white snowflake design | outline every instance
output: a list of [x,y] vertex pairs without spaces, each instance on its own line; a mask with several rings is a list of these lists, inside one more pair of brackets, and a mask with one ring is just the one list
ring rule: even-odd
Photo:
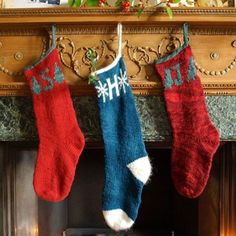
[[126,71],[123,72],[120,68],[120,76],[117,77],[118,79],[119,88],[122,89],[123,89],[124,93],[126,93],[126,86],[129,87],[128,79],[127,76]]
[[106,96],[110,95],[108,93],[108,88],[106,83],[102,84],[101,81],[98,81],[98,83],[99,85],[94,87],[97,89],[98,97],[101,97],[102,95],[103,99],[103,103],[107,102],[106,101]]

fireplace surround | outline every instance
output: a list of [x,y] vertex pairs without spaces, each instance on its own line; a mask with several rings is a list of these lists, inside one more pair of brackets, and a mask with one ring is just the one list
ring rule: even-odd
[[164,236],[190,236],[207,235],[211,236],[222,235],[234,235],[236,228],[235,220],[236,212],[235,200],[236,194],[235,186],[236,150],[236,144],[232,142],[222,143],[215,156],[211,173],[206,189],[198,199],[187,199],[178,195],[173,186],[170,175],[170,155],[171,151],[169,147],[154,148],[152,144],[147,144],[148,150],[154,169],[150,183],[146,186],[142,196],[142,202],[137,221],[133,229],[124,233],[116,234],[108,229],[104,222],[101,210],[101,199],[104,171],[103,148],[88,146],[84,151],[79,162],[73,186],[69,196],[65,201],[58,203],[50,203],[37,198],[33,190],[32,181],[38,142],[0,142],[1,176],[1,230],[2,235],[33,236],[42,236],[46,235],[55,236],[103,235]]
[[[117,235],[150,236],[236,236],[236,207],[235,203],[236,195],[235,181],[236,165],[236,91],[235,68],[230,65],[235,56],[235,20],[236,12],[235,8],[225,9],[174,9],[175,21],[169,22],[162,10],[147,10],[140,19],[131,15],[124,15],[113,9],[102,10],[98,9],[62,9],[27,10],[0,10],[0,163],[0,210],[0,235],[7,236],[68,236],[91,235],[116,235],[105,226],[101,212],[101,196],[104,171],[103,148],[98,116],[97,102],[92,87],[87,85],[86,77],[91,67],[84,56],[84,51],[88,46],[97,50],[102,59],[102,63],[107,63],[114,58],[113,38],[111,39],[116,24],[110,15],[113,14],[124,23],[124,57],[129,66],[130,79],[136,98],[136,105],[141,121],[145,142],[154,167],[154,172],[150,182],[144,190],[139,216],[133,230]],[[32,181],[38,143],[31,99],[29,95],[29,91],[20,74],[14,75],[15,70],[21,71],[24,66],[38,57],[45,49],[48,44],[48,35],[51,22],[57,23],[59,28],[57,43],[73,97],[74,106],[81,128],[86,136],[86,147],[79,162],[75,179],[70,195],[65,201],[55,204],[49,203],[37,198],[33,190]],[[200,66],[198,70],[203,84],[209,113],[221,135],[221,146],[215,155],[211,175],[205,190],[199,198],[192,200],[183,198],[176,193],[170,177],[170,158],[172,137],[158,78],[154,77],[151,65],[155,57],[162,56],[178,47],[182,39],[181,24],[186,21],[190,23],[190,37],[192,47]],[[221,65],[229,65],[230,69],[225,68]],[[219,60],[214,57],[216,51]],[[14,42],[18,40],[17,49]],[[202,71],[205,66],[208,72]],[[32,40],[38,48],[31,44]],[[143,36],[147,41],[143,43]],[[70,51],[66,51],[71,44]],[[220,76],[216,72],[223,72]]]

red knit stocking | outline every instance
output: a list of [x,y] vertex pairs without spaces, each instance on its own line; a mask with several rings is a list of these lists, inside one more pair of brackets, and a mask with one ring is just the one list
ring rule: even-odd
[[64,199],[69,193],[74,177],[76,166],[84,146],[84,138],[78,125],[72,103],[69,91],[61,71],[61,65],[56,48],[52,48],[45,57],[32,67],[25,71],[25,76],[32,91],[34,109],[37,125],[40,142],[35,171],[34,176],[34,187],[37,194],[42,198],[49,201],[59,201]]
[[185,24],[185,41],[184,45],[171,55],[158,61],[157,60],[156,69],[161,78],[164,90],[164,96],[167,110],[173,132],[173,139],[172,160],[171,164],[173,181],[176,188],[179,193],[187,197],[193,198],[199,196],[204,189],[208,179],[212,163],[213,156],[219,145],[219,134],[209,118],[205,102],[203,91],[200,80],[196,73],[194,62],[190,46],[188,46],[187,36],[187,27]]

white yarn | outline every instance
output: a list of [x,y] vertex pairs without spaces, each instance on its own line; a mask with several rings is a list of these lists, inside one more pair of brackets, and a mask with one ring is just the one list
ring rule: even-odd
[[134,176],[139,180],[145,184],[148,180],[151,174],[151,165],[148,156],[144,157],[142,157],[134,161],[127,165],[127,166]]
[[134,223],[134,221],[130,218],[128,216],[123,210],[119,209],[114,209],[116,210],[103,211],[103,215],[106,222],[108,226],[114,230],[115,231],[126,230],[130,228]]

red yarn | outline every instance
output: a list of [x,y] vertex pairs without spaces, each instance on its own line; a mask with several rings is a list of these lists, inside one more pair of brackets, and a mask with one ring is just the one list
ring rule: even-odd
[[156,70],[160,76],[164,90],[164,95],[167,111],[173,132],[173,141],[171,163],[172,178],[177,191],[182,195],[191,198],[198,197],[204,189],[207,183],[212,164],[213,157],[219,145],[219,136],[218,132],[211,121],[208,114],[203,91],[200,80],[196,73],[190,46],[187,46],[177,53],[163,62],[156,64]]
[[40,61],[34,66],[25,71],[25,76],[32,91],[34,111],[37,125],[40,143],[37,157],[37,161],[34,174],[34,187],[37,194],[42,198],[49,201],[61,201],[68,195],[74,178],[76,166],[85,143],[83,135],[78,125],[69,90],[63,76],[61,69],[61,65],[57,49],[54,48]]

